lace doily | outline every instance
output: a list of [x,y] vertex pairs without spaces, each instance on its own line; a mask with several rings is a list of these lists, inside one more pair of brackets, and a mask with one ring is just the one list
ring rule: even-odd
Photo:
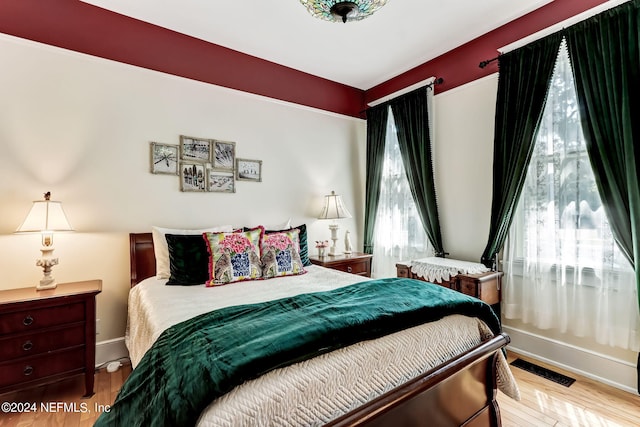
[[477,263],[437,257],[422,258],[424,259],[413,260],[409,263],[412,272],[422,278],[430,282],[438,282],[450,280],[450,278],[459,274],[475,274],[487,272],[490,269],[480,263]]

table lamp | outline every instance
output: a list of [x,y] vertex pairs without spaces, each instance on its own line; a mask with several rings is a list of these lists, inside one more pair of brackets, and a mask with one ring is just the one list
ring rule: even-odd
[[322,210],[318,218],[321,219],[329,219],[334,220],[329,226],[331,233],[332,246],[330,248],[329,255],[334,256],[338,255],[336,243],[338,239],[338,225],[335,220],[343,218],[351,218],[351,215],[344,205],[341,196],[336,194],[333,190],[330,195],[325,195],[325,202]]
[[61,202],[50,200],[51,193],[47,191],[44,195],[44,200],[34,202],[25,220],[15,233],[38,232],[42,234],[42,257],[36,260],[36,265],[43,267],[44,276],[36,287],[37,290],[54,289],[57,285],[55,279],[51,276],[52,267],[58,264],[58,258],[53,257],[54,246],[53,245],[53,235],[54,231],[73,231],[63,210]]

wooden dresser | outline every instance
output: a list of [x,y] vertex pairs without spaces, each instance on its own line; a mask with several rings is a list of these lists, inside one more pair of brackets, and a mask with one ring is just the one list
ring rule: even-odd
[[[501,297],[501,283],[504,272],[494,271],[475,274],[459,274],[450,278],[451,279],[433,283],[453,289],[457,291],[477,298],[493,306],[499,304]],[[409,265],[402,263],[396,264],[397,273],[397,277],[406,277],[425,281],[426,280],[412,272]]]
[[102,280],[87,281],[59,284],[55,289],[38,291],[34,288],[25,288],[0,291],[0,393],[11,391],[36,385],[56,381],[77,374],[85,373],[85,397],[93,394],[95,362],[95,296],[101,292]]
[[354,252],[350,254],[344,254],[333,256],[327,256],[321,257],[313,256],[309,256],[311,263],[329,268],[338,270],[367,277],[371,277],[371,263],[372,255],[358,252]]

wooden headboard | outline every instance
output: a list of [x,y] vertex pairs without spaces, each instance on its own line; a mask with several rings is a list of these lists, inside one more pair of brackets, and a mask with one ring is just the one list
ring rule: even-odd
[[143,280],[156,274],[156,267],[152,233],[130,233],[130,261],[131,287],[133,287]]

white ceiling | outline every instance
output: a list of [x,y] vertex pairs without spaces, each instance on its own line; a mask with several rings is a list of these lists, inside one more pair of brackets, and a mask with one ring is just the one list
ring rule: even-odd
[[544,5],[553,0],[391,0],[373,15],[365,20],[345,24],[329,22],[312,17],[298,0],[82,0],[97,6],[302,71],[361,89],[366,90]]

